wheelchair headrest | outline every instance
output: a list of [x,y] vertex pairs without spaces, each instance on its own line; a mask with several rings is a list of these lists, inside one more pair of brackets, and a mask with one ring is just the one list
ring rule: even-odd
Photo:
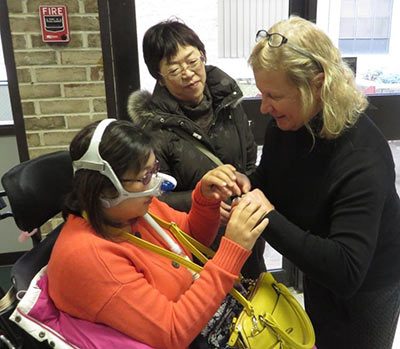
[[14,167],[4,174],[1,180],[2,184],[7,196],[17,226],[24,231],[31,231],[35,228],[38,228],[48,220],[61,211],[65,194],[71,190],[73,174],[72,162],[68,151],[60,151],[44,155],[22,163]]

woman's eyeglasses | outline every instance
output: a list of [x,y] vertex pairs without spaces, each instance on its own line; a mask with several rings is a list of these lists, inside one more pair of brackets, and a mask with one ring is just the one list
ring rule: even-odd
[[140,182],[144,185],[148,185],[155,174],[156,175],[159,171],[160,169],[160,165],[158,160],[156,160],[152,168],[148,171],[146,173],[141,179],[122,179],[122,182]]
[[197,72],[197,71],[202,65],[205,61],[205,57],[203,56],[199,56],[201,57],[192,58],[185,62],[184,61],[185,66],[182,65],[182,64],[170,66],[168,72],[164,75],[160,73],[160,75],[164,77],[168,77],[172,79],[175,79],[180,78],[185,71],[189,70],[193,72]]
[[283,45],[283,44],[287,43],[288,39],[284,36],[282,34],[276,33],[269,33],[265,30],[259,30],[256,35],[256,42],[258,42],[264,39],[268,40],[268,43],[270,47],[277,48]]
[[307,57],[313,61],[317,66],[322,73],[324,70],[321,64],[312,54],[301,48],[296,46],[289,43],[287,38],[283,35],[279,33],[269,33],[265,30],[259,30],[256,34],[256,42],[263,40],[267,40],[268,45],[273,48],[278,48],[285,44],[293,50],[302,55]]

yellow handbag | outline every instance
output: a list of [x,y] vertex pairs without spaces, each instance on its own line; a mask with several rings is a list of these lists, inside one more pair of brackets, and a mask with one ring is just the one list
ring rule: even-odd
[[229,339],[228,345],[235,348],[276,349],[309,349],[313,347],[315,342],[315,337],[312,325],[305,311],[286,287],[285,285],[276,282],[271,273],[266,272],[261,274],[246,301],[250,303],[251,307],[245,308],[240,314],[238,318],[233,320],[231,335]]
[[[227,345],[233,348],[272,349],[310,349],[314,347],[315,335],[311,322],[305,311],[283,283],[277,283],[271,273],[265,272],[260,275],[258,279],[251,288],[247,299],[233,287],[230,294],[244,307],[238,317],[233,319],[231,327],[231,334]],[[156,216],[149,214],[162,227],[167,229],[204,264],[209,260],[205,256],[211,257],[216,253],[185,233],[173,222],[169,223],[164,221]],[[179,255],[125,232],[121,233],[127,240],[136,245],[147,249],[171,259],[198,273],[204,268]]]

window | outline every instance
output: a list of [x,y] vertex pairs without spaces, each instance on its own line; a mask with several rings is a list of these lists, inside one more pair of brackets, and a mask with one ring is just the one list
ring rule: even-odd
[[393,4],[393,0],[381,0],[377,1],[371,0],[344,0],[341,7],[340,24],[339,47],[344,54],[381,53],[388,53],[389,49]]
[[284,18],[287,18],[288,10],[288,1],[264,0],[218,0],[218,58],[248,58],[254,45],[254,35],[260,29],[267,29],[274,23]]
[[8,82],[5,65],[1,38],[0,36],[0,125],[8,125],[13,124],[12,111],[10,102],[10,98],[8,86]]
[[400,35],[400,0],[324,0],[318,1],[317,18],[317,25],[328,34],[341,51],[344,57],[351,56],[356,58],[357,65],[356,81],[361,90],[368,94],[400,94],[400,70],[398,62],[400,58],[400,43],[397,39]]
[[155,82],[148,72],[144,63],[141,49],[144,32],[151,26],[162,20],[175,16],[182,20],[197,33],[205,45],[207,53],[207,64],[218,66],[231,76],[237,80],[245,96],[253,97],[259,94],[255,86],[253,73],[246,61],[255,43],[255,35],[258,29],[269,28],[272,24],[281,19],[288,18],[289,0],[206,0],[202,1],[192,0],[185,1],[185,6],[175,0],[165,0],[161,2],[157,0],[136,0],[136,11],[141,84],[142,88],[152,91]]
[[245,97],[252,97],[256,96],[260,93],[255,86],[253,74],[247,63],[247,60],[255,43],[255,34],[260,29],[267,29],[276,22],[282,19],[288,18],[289,6],[289,0],[218,0],[218,28],[215,28],[218,33],[218,54],[214,61],[210,61],[211,64],[221,67],[230,75],[236,79]]

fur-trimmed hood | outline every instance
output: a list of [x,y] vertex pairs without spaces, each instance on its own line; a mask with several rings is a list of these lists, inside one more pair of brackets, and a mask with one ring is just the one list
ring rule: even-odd
[[150,104],[151,104],[152,95],[149,91],[143,90],[139,90],[134,92],[130,95],[128,99],[127,108],[128,114],[134,123],[143,123],[143,119],[155,116],[151,110]]
[[[171,124],[179,123],[182,117],[186,118],[183,114],[178,102],[169,92],[166,87],[157,82],[154,89],[153,93],[143,90],[134,92],[129,96],[127,106],[127,111],[133,122],[144,125],[151,121],[157,123],[160,121],[165,124]],[[206,66],[206,72],[207,76],[206,83],[213,99],[214,109],[218,112],[219,109],[231,106],[235,108],[242,98],[242,93],[235,81],[227,74],[218,68],[213,66]]]

